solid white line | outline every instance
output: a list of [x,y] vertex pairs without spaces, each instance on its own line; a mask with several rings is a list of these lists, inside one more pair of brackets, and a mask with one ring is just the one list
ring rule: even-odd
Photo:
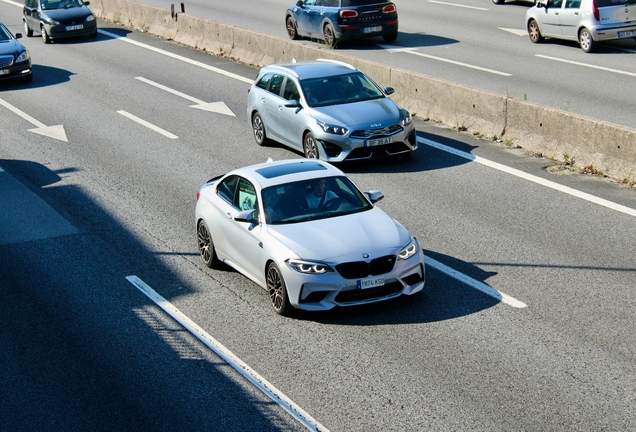
[[254,80],[247,78],[241,76],[191,59],[157,48],[147,45],[107,31],[98,29],[98,32],[102,34],[119,40],[125,42],[144,48],[175,59],[212,71],[247,83],[252,84]]
[[451,6],[466,8],[480,10],[484,11],[488,11],[490,9],[486,8],[485,8],[470,6],[459,4],[452,3],[439,1],[433,0],[429,0],[429,3],[433,3]]
[[516,299],[493,288],[486,284],[476,280],[446,265],[427,256],[425,258],[425,264],[438,270],[457,280],[494,298],[497,300],[516,308],[527,308],[526,304]]
[[553,182],[495,162],[455,149],[425,138],[418,137],[417,141],[421,143],[478,163],[541,185],[585,200],[631,216],[636,216],[636,210],[595,196],[569,187],[558,184]]
[[205,104],[205,102],[193,97],[186,94],[170,88],[163,85],[142,77],[136,77],[136,79],[151,85],[168,92],[186,99],[199,104]]
[[171,139],[178,139],[178,136],[171,133],[138,117],[123,110],[119,110],[116,112],[134,121]]
[[430,55],[414,51],[418,48],[395,48],[391,46],[387,45],[377,44],[382,48],[390,52],[390,53],[397,52],[402,52],[415,55],[456,65],[499,75],[504,76],[511,76],[512,74],[481,67],[460,62],[448,59]]
[[535,56],[546,59],[585,67],[590,68],[606,71],[619,74],[627,75],[636,77],[636,73],[629,72],[620,70],[614,69],[593,65],[583,63],[579,62],[562,59],[554,57],[537,54]]
[[253,370],[246,364],[169,302],[157,293],[137,276],[132,275],[125,278],[136,287],[162,309],[220,357],[261,391],[283,408],[305,427],[311,431],[327,431],[329,430],[319,423],[270,383]]

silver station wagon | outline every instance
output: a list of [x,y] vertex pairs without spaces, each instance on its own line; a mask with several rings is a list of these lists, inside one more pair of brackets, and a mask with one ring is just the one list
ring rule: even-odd
[[636,38],[636,0],[540,0],[526,12],[526,26],[530,39],[534,43],[542,42],[546,37],[567,40],[578,41],[583,51],[588,52],[595,50],[599,42],[621,39]]

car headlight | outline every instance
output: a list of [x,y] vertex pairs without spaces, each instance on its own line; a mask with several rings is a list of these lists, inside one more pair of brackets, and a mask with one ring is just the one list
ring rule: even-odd
[[348,133],[348,129],[346,127],[342,126],[338,126],[330,125],[324,122],[320,121],[317,120],[317,124],[322,128],[324,132],[333,134],[338,135],[344,135]]
[[400,109],[400,112],[401,118],[400,122],[402,126],[407,126],[412,123],[412,118],[411,113],[404,109]]
[[60,22],[57,21],[53,19],[49,18],[45,19],[43,21],[52,26],[60,25]]
[[288,259],[286,262],[289,267],[294,270],[300,273],[307,274],[323,274],[327,272],[332,272],[331,267],[323,263],[315,262],[293,259]]
[[95,19],[96,18],[92,15],[91,15],[87,17],[86,20],[87,21],[94,21]]
[[28,51],[25,51],[19,55],[16,60],[16,63],[24,62],[29,60],[30,56]]
[[401,250],[398,254],[398,259],[406,260],[407,259],[414,255],[418,252],[418,245],[415,239],[413,237],[410,242],[403,248]]

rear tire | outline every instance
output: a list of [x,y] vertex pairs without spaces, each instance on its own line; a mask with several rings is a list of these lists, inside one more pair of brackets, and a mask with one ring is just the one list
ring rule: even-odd
[[533,18],[528,24],[528,32],[530,40],[534,43],[538,43],[543,42],[544,38],[541,34],[538,24]]
[[252,115],[252,125],[253,133],[256,143],[260,146],[264,146],[267,142],[267,136],[264,124],[260,114],[257,112]]
[[394,33],[392,33],[383,35],[383,37],[384,41],[390,43],[394,42],[397,38],[398,37],[398,33],[396,32]]
[[289,316],[293,309],[289,301],[285,283],[281,273],[277,265],[272,262],[267,266],[266,275],[266,280],[267,288],[272,306],[277,314],[285,316]]
[[323,34],[325,45],[330,48],[335,48],[337,44],[337,40],[335,34],[334,27],[330,24],[326,24],[323,29]]
[[493,3],[499,5],[505,3],[505,0],[492,0]]
[[30,29],[26,20],[23,21],[24,29],[24,30],[26,37],[32,37],[33,35],[33,31]]
[[586,53],[590,53],[594,51],[596,47],[596,44],[592,37],[592,35],[587,28],[583,28],[579,33],[579,41],[581,49]]

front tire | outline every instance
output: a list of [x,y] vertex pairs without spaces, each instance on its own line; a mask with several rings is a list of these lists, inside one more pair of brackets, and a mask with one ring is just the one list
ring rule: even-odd
[[252,117],[252,125],[253,133],[256,143],[260,146],[264,146],[267,141],[267,136],[264,124],[262,118],[258,112],[255,112]]
[[543,42],[544,38],[541,34],[538,24],[533,18],[528,24],[528,32],[530,40],[534,43],[538,43]]
[[303,148],[305,157],[309,159],[319,159],[318,145],[312,133],[308,132],[305,136],[303,140]]
[[586,53],[589,53],[594,51],[596,47],[596,44],[592,37],[591,32],[586,28],[582,28],[579,34],[579,41],[581,49]]
[[42,39],[45,44],[49,44],[51,41],[51,40],[48,34],[44,28],[43,26],[41,29],[41,35]]
[[209,268],[218,268],[220,263],[208,228],[205,222],[201,220],[198,224],[197,229],[197,236],[199,253],[204,264]]
[[270,298],[270,300],[275,312],[280,315],[289,316],[293,309],[289,301],[285,283],[281,273],[277,265],[272,262],[267,266],[266,277],[267,288]]
[[333,26],[330,24],[326,24],[323,29],[323,34],[325,45],[330,48],[335,48],[337,43],[337,40],[335,36],[335,32]]
[[32,37],[33,35],[33,31],[30,29],[26,20],[23,21],[25,35],[28,37]]
[[290,39],[294,40],[298,40],[299,36],[297,30],[297,26],[295,20],[290,16],[288,16],[286,20],[286,25],[287,33]]

